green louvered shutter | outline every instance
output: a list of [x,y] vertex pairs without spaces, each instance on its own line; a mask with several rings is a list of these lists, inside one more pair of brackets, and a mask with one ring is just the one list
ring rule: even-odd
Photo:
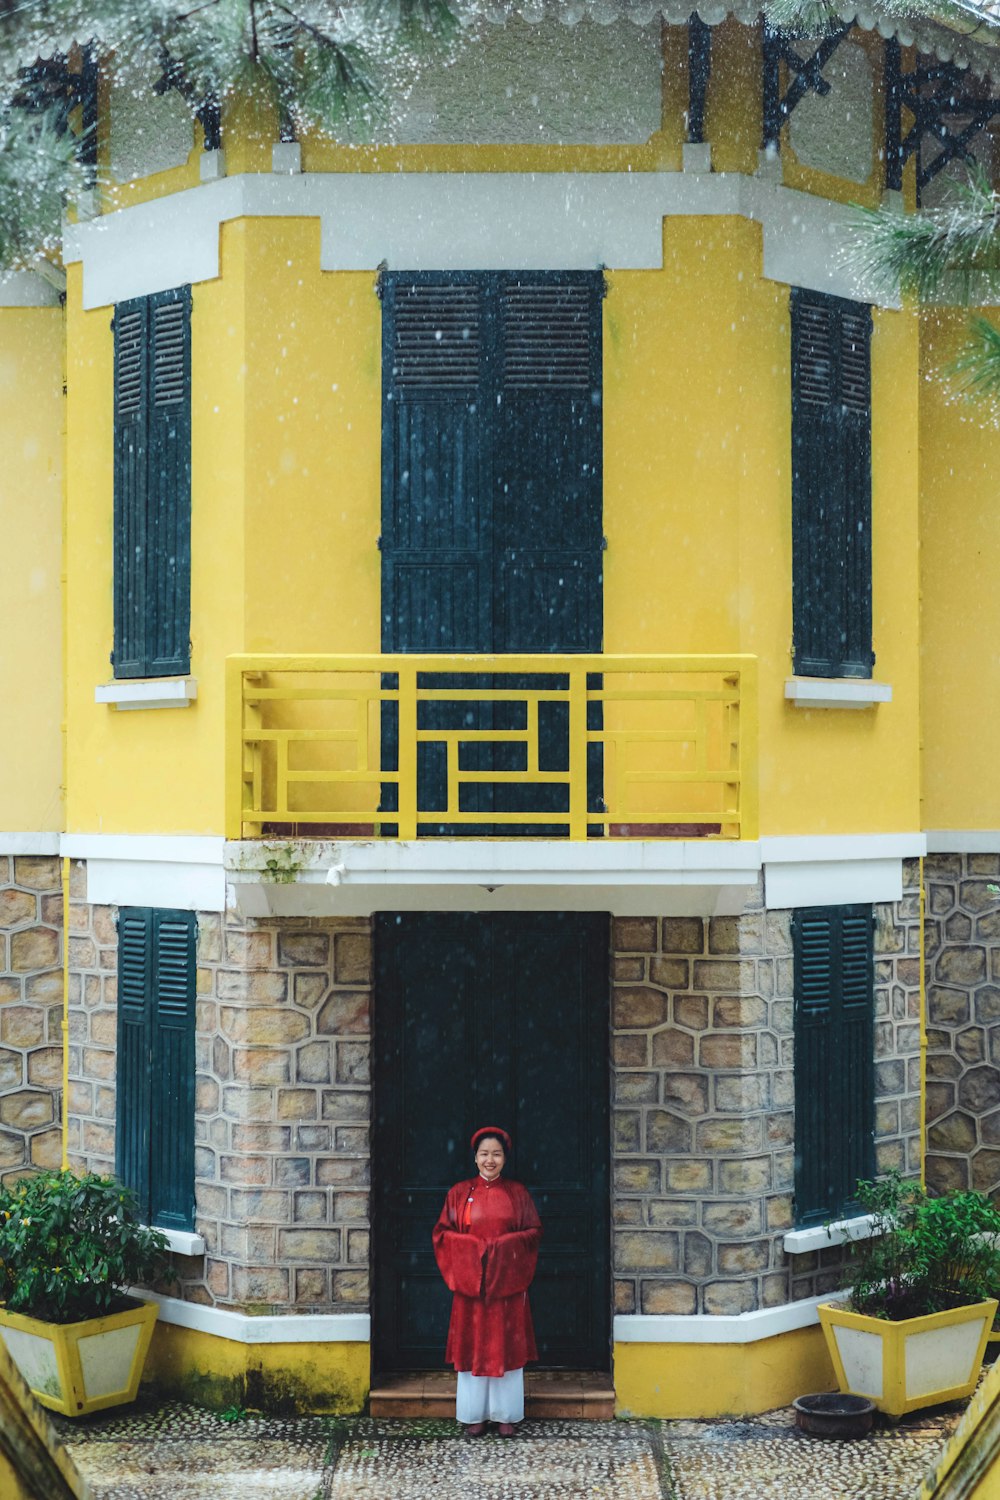
[[114,672],[116,678],[145,676],[147,647],[146,608],[148,424],[148,349],[149,299],[144,298],[117,305],[114,318]]
[[190,288],[184,287],[119,304],[115,311],[114,572],[114,669],[116,677],[179,675],[189,672],[190,596],[191,385]]
[[192,1229],[194,1224],[194,1138],[196,927],[193,913],[157,909],[153,912],[152,945],[154,977],[150,1013],[152,1074],[150,1096],[151,1145],[151,1223],[167,1228]]
[[149,909],[121,908],[118,920],[118,1006],[116,1176],[136,1193],[143,1218],[148,1223],[150,1215],[150,1108],[151,1052],[150,1004],[152,977],[149,959],[151,949],[152,913]]
[[795,1016],[795,1215],[797,1224],[820,1222],[852,1209],[858,1179],[872,1175],[874,1118],[873,919],[870,906],[802,908],[793,913]]
[[870,368],[871,313],[868,306],[819,293],[793,289],[791,304],[792,330],[792,440],[793,652],[795,672],[805,676],[870,677],[873,665],[871,605],[871,413]]

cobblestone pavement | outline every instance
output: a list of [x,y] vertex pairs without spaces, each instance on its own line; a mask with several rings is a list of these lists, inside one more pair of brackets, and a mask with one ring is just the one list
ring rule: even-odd
[[192,1406],[169,1404],[72,1423],[60,1418],[56,1423],[96,1500],[909,1500],[961,1414],[960,1405],[919,1415],[855,1443],[813,1441],[797,1432],[790,1409],[739,1422],[529,1422],[512,1442],[489,1437],[469,1442],[454,1422],[274,1417],[230,1412],[231,1421]]

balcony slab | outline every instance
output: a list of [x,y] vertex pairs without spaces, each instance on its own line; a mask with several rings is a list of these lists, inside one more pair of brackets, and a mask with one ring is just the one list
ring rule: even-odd
[[243,916],[367,916],[379,910],[445,911],[600,910],[619,916],[702,915],[733,914],[743,910],[756,888],[762,861],[758,841],[660,840],[343,840],[235,840],[224,847],[229,903]]

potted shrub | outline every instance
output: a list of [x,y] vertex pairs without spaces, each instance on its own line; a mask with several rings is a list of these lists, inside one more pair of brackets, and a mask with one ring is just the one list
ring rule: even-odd
[[864,1211],[874,1216],[869,1238],[859,1242],[845,1275],[851,1287],[847,1300],[820,1305],[819,1316],[841,1391],[870,1397],[879,1409],[894,1418],[921,1407],[970,1395],[975,1386],[998,1304],[994,1294],[1000,1282],[1000,1212],[981,1194],[966,1191],[932,1199],[918,1186],[891,1172],[883,1181],[859,1183],[858,1196]]
[[164,1235],[140,1225],[133,1195],[112,1178],[61,1172],[43,1172],[0,1191],[0,1338],[39,1402],[72,1417],[135,1399],[158,1308],[126,1294],[130,1286],[169,1275]]

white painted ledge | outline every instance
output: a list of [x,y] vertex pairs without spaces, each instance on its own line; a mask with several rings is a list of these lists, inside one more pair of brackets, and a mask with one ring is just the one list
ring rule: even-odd
[[798,1255],[851,1242],[863,1240],[873,1237],[875,1221],[873,1215],[860,1215],[852,1218],[790,1231],[783,1237],[783,1249],[787,1254]]
[[1000,830],[933,829],[926,831],[927,854],[947,854],[978,853],[995,854],[1000,853]]
[[713,1316],[709,1315],[619,1315],[614,1318],[613,1335],[615,1342],[665,1344],[748,1344],[819,1323],[817,1306],[830,1300],[831,1293],[796,1302],[736,1315]]
[[200,835],[73,834],[62,835],[61,853],[68,858],[87,861],[87,898],[91,903],[124,906],[155,906],[193,911],[220,912],[225,909],[226,888],[223,861],[223,838]]
[[29,856],[51,856],[60,854],[60,834],[56,832],[25,832],[0,832],[0,855]]
[[94,692],[95,702],[109,704],[121,710],[184,708],[197,699],[197,680],[191,677],[165,677],[152,679],[123,679],[96,686]]
[[808,709],[845,709],[862,710],[892,701],[892,688],[890,684],[864,679],[794,677],[785,680],[784,697],[796,707]]
[[317,1315],[288,1314],[252,1317],[242,1313],[193,1303],[143,1289],[133,1289],[134,1295],[145,1301],[158,1304],[160,1321],[243,1344],[290,1344],[370,1341],[370,1317],[368,1313]]
[[172,1253],[187,1256],[199,1256],[204,1255],[206,1248],[205,1240],[201,1235],[194,1232],[178,1230],[155,1226],[143,1226],[155,1229],[167,1239],[169,1249]]

